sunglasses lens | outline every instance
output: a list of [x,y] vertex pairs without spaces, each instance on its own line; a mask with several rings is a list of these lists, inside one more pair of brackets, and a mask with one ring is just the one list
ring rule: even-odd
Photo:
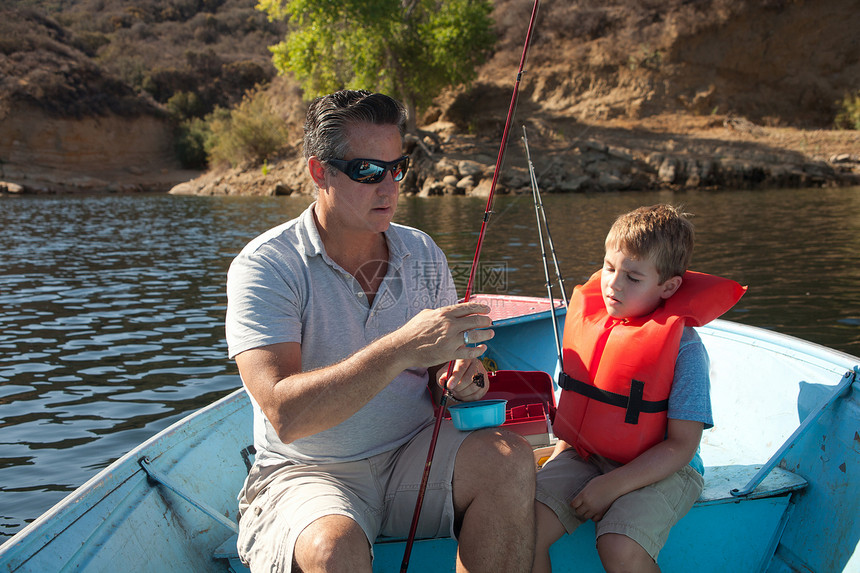
[[356,164],[354,169],[350,176],[354,181],[365,183],[378,183],[384,179],[386,170],[385,166],[381,166],[366,160],[362,160]]
[[330,164],[343,172],[352,180],[360,183],[375,184],[384,180],[386,172],[390,170],[394,181],[401,181],[404,177],[409,164],[409,159],[407,155],[395,162],[387,162],[369,159],[355,159],[347,161],[341,160],[329,160]]
[[401,181],[405,175],[406,171],[408,167],[408,158],[401,161],[397,164],[391,169],[394,181]]

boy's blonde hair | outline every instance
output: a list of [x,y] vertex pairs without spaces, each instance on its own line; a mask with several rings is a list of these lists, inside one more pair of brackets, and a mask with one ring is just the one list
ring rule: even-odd
[[649,260],[655,264],[660,278],[660,285],[671,277],[684,275],[692,258],[694,243],[694,229],[686,213],[673,206],[665,204],[659,204],[648,207],[641,207],[619,217],[612,226],[606,238],[605,245],[606,249],[620,249],[629,256],[638,260]]

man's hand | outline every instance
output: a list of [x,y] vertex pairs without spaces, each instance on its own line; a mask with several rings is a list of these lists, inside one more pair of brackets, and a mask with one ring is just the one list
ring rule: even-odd
[[[456,359],[469,360],[476,359],[486,351],[486,345],[480,344],[494,337],[494,332],[488,329],[493,323],[487,314],[491,311],[488,306],[478,303],[461,303],[437,309],[427,309],[422,311],[394,333],[406,360],[413,366],[422,366],[428,368]],[[464,334],[468,332],[469,344],[477,344],[477,346],[466,346]]]
[[470,360],[455,360],[450,379],[447,375],[448,365],[444,364],[439,368],[438,383],[443,390],[447,389],[457,401],[473,401],[482,399],[489,389],[486,369],[481,361],[477,359]]

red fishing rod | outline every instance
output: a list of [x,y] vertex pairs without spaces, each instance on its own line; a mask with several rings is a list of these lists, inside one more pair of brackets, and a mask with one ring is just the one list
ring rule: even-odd
[[[539,7],[539,0],[535,0],[528,27],[527,33],[508,112],[483,219],[464,297],[462,302],[469,302],[477,269],[487,224],[490,218],[496,186],[503,162],[512,121],[517,102],[519,88],[523,73],[531,38]],[[448,363],[446,379],[446,387],[441,398],[420,487],[411,525],[401,566],[400,573],[406,573],[416,532],[437,441],[449,394],[447,387],[447,381],[451,378],[454,361]]]

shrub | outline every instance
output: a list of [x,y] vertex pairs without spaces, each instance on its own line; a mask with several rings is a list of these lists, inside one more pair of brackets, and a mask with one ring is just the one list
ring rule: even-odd
[[203,103],[198,95],[194,92],[178,91],[169,98],[166,105],[169,112],[176,120],[180,122],[204,116],[206,110]]
[[219,109],[207,116],[210,134],[206,144],[210,163],[214,165],[230,165],[234,167],[247,162],[258,164],[273,156],[287,145],[288,138],[287,131],[283,119],[272,110],[266,93],[256,90],[247,93],[240,104],[231,111]]
[[841,103],[834,122],[836,127],[842,129],[849,129],[860,130],[860,90],[852,94],[846,94]]
[[208,165],[208,160],[206,148],[206,143],[210,136],[210,130],[205,120],[198,118],[191,118],[178,125],[174,141],[174,146],[176,155],[183,167],[193,169],[205,169]]
[[106,35],[98,32],[80,31],[74,39],[74,45],[88,56],[94,58],[97,54],[99,49],[109,44],[110,40]]

